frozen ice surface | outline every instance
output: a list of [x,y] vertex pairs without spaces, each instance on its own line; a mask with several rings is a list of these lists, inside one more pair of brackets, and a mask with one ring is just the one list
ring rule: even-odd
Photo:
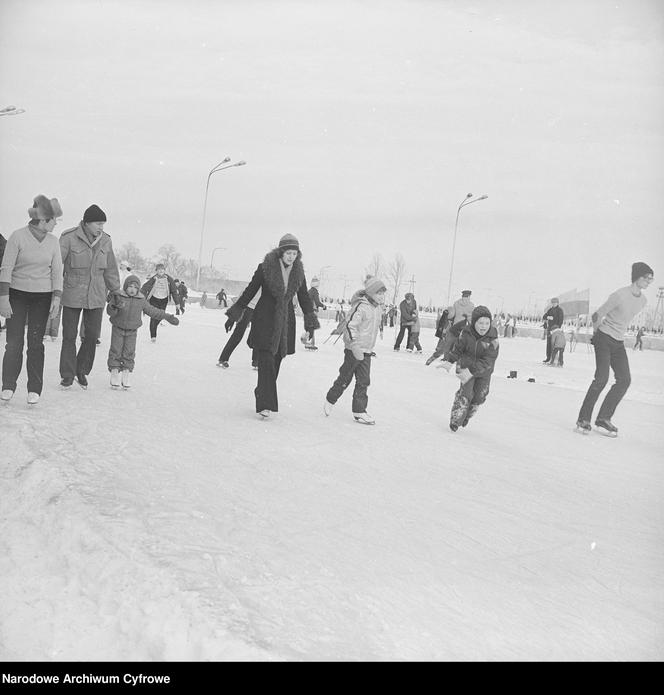
[[279,383],[280,414],[266,422],[255,418],[253,395],[256,377],[245,342],[237,348],[226,371],[214,366],[225,340],[223,312],[192,304],[178,327],[161,324],[157,343],[150,343],[147,324],[140,331],[132,390],[112,391],[105,363],[110,333],[106,320],[89,389],[59,390],[58,361],[60,341],[46,343],[45,389],[38,407],[27,409],[23,375],[13,402],[0,408],[0,660],[661,660],[664,656],[664,477],[662,473],[664,352],[629,353],[633,384],[613,419],[620,429],[619,439],[573,432],[579,406],[595,367],[585,345],[566,355],[563,370],[542,365],[544,342],[527,338],[503,339],[489,399],[466,428],[453,435],[446,426],[457,379],[423,362],[436,343],[431,330],[422,330],[423,356],[392,352],[393,329],[387,328],[372,366],[369,408],[378,425],[364,428],[352,421],[350,387],[329,418],[322,414],[323,399],[341,364],[342,343],[322,343],[336,324],[323,322],[316,353],[301,348],[283,362]]

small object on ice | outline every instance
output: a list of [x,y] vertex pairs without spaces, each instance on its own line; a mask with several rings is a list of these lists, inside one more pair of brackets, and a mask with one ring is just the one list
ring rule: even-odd
[[529,379],[528,377],[528,382],[531,383],[535,383],[535,379],[534,377],[530,377]]
[[510,379],[516,379],[517,377],[517,371],[513,370],[511,370],[507,378]]

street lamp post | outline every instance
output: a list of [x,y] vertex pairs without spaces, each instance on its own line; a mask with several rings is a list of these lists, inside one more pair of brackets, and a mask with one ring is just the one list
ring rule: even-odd
[[226,250],[226,247],[216,247],[212,250],[210,266],[211,271],[213,268],[213,263],[214,255],[217,250]]
[[203,241],[205,225],[207,203],[210,179],[213,174],[233,167],[242,166],[247,163],[243,160],[230,164],[227,163],[230,162],[230,157],[227,157],[212,169],[209,173],[207,177],[204,202],[203,215],[201,230],[199,249],[196,289],[200,291],[200,279],[202,256]]
[[477,198],[473,198],[473,193],[468,193],[458,207],[456,217],[454,230],[452,254],[449,277],[448,290],[447,305],[450,306],[451,290],[453,273],[454,259],[458,225],[459,215],[462,208],[469,204],[483,200],[489,197],[485,194]]

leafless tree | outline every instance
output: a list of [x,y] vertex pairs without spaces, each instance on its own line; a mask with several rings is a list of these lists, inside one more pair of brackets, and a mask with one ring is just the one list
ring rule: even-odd
[[374,253],[368,266],[364,268],[365,273],[365,277],[368,276],[376,277],[382,279],[383,279],[386,273],[384,261],[380,253]]
[[393,293],[392,303],[396,305],[400,291],[400,287],[403,282],[405,276],[406,268],[405,260],[401,254],[397,253],[393,261],[388,265],[387,278]]

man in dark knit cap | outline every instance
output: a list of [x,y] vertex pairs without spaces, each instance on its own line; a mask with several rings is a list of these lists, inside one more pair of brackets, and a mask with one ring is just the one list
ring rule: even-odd
[[[108,291],[116,292],[121,289],[117,262],[114,255],[111,238],[103,229],[108,217],[100,207],[94,204],[87,208],[79,225],[63,232],[60,241],[64,270],[64,282],[62,300],[62,344],[60,358],[61,385],[66,388],[72,386],[75,376],[81,388],[87,388],[87,377],[94,363],[97,341],[100,334],[102,317]],[[76,341],[81,313],[84,336],[77,354]]]
[[616,290],[592,315],[593,333],[592,342],[594,346],[596,366],[594,379],[589,388],[580,410],[577,422],[577,430],[583,433],[591,432],[592,412],[600,394],[608,382],[610,368],[614,371],[615,382],[607,394],[594,423],[600,432],[609,436],[617,436],[618,428],[611,422],[611,418],[631,383],[629,364],[624,344],[624,335],[633,318],[646,307],[647,301],[642,292],[647,288],[655,277],[652,268],[644,262],[637,262],[632,265],[631,279],[633,284]]

